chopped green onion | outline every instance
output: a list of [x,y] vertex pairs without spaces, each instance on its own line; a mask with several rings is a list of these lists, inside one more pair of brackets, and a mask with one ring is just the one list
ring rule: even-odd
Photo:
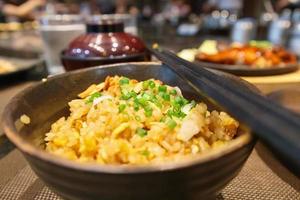
[[120,104],[119,107],[119,113],[123,112],[125,110],[126,106],[125,104]]
[[170,129],[174,129],[177,125],[178,124],[174,121],[176,120],[170,119],[167,121],[167,125]]
[[152,102],[159,108],[162,108],[162,104],[159,100],[155,99],[154,98]]
[[130,94],[130,96],[135,98],[137,95],[138,94],[133,91],[132,91],[128,94]]
[[145,150],[141,152],[142,155],[148,157],[150,154],[151,153],[147,150]]
[[148,134],[146,130],[142,128],[137,128],[136,133],[138,135],[141,137],[144,137]]
[[162,117],[160,120],[160,122],[165,122],[166,121],[166,117]]
[[186,117],[186,114],[182,112],[179,112],[178,115],[179,118],[183,118]]
[[144,108],[145,112],[145,116],[147,117],[151,117],[153,112],[153,109],[149,106],[147,106]]
[[135,118],[137,121],[141,121],[141,117],[139,116],[135,116]]
[[139,100],[136,96],[134,99],[134,103],[138,105],[139,105]]
[[172,100],[171,103],[171,104],[173,108],[174,112],[178,112],[181,111],[182,106],[178,103],[177,102]]
[[189,103],[190,102],[186,99],[182,97],[183,106],[184,105],[185,105]]
[[151,89],[155,88],[156,85],[154,81],[150,80],[149,82],[149,86]]
[[124,77],[125,78],[120,79],[119,84],[122,85],[129,84],[129,80],[130,81],[128,78]]
[[152,111],[145,111],[145,116],[147,117],[151,117],[152,115]]
[[142,83],[143,89],[147,89],[149,86],[149,81],[145,81]]
[[157,99],[155,95],[151,93],[149,94],[150,98],[149,100],[152,102],[158,101],[157,100]]
[[89,103],[93,103],[93,101],[97,98],[101,97],[102,96],[100,92],[96,92],[92,94],[86,102],[88,104]]
[[182,105],[183,101],[182,103],[182,98],[178,96],[177,97],[176,96],[174,100],[176,104]]
[[177,106],[174,106],[173,111],[177,113],[181,111],[181,106],[180,108],[177,104]]
[[146,106],[147,104],[147,100],[144,98],[138,98],[138,103],[142,105],[142,106]]
[[166,92],[167,91],[167,87],[164,85],[162,85],[158,87],[158,91],[161,92]]
[[151,97],[149,94],[145,93],[142,94],[142,98],[143,98],[148,101],[152,98]]
[[171,117],[172,117],[174,113],[173,112],[172,110],[168,110],[167,113],[168,116]]
[[170,92],[171,95],[176,95],[177,93],[178,92],[174,89],[173,88]]
[[162,96],[162,98],[166,101],[170,101],[170,95],[166,93],[165,92]]
[[127,93],[122,93],[121,99],[124,100],[128,100],[132,97],[130,93],[129,92]]
[[172,114],[174,116],[179,118],[183,118],[187,115],[181,111],[181,109],[174,108]]
[[169,110],[168,109],[167,114],[169,117],[174,117],[172,116],[179,118],[183,118],[187,115],[184,113],[179,109],[179,110],[175,108],[172,109],[174,110]]
[[178,105],[183,106],[189,103],[189,101],[182,97],[178,96],[176,97],[175,97],[173,105]]
[[133,106],[135,111],[138,111],[139,109],[139,104],[135,103],[134,104]]
[[163,97],[165,93],[166,92],[160,92],[157,94],[161,97]]

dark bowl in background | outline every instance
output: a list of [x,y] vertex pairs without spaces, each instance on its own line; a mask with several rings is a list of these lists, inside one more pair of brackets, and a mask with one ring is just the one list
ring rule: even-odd
[[[122,75],[139,80],[154,78],[161,80],[167,84],[180,87],[186,97],[206,102],[210,109],[219,107],[203,94],[198,94],[168,67],[155,63],[143,63],[128,63],[104,66],[75,71],[52,77],[45,82],[41,82],[25,90],[12,99],[5,109],[2,121],[5,132],[10,140],[19,148],[36,174],[55,192],[66,199],[79,200],[97,200],[101,199],[108,200],[154,200],[179,200],[186,199],[191,200],[212,199],[238,174],[254,147],[255,139],[246,128],[241,128],[239,136],[227,146],[212,150],[205,154],[178,162],[173,162],[156,165],[134,166],[120,166],[76,163],[45,152],[43,148],[45,133],[50,130],[50,125],[63,116],[68,115],[68,102],[78,96],[76,95],[93,83],[102,82],[106,76]],[[31,123],[27,125],[22,125],[19,119],[24,113],[31,118]],[[242,84],[240,80],[224,73],[228,78],[232,78]],[[215,73],[223,74],[223,73],[215,71]]]
[[87,23],[86,27],[87,29],[87,33],[79,36],[72,41],[61,54],[61,60],[64,67],[67,71],[75,70],[79,69],[108,64],[127,62],[150,61],[151,57],[149,52],[146,47],[143,41],[138,37],[125,32],[124,31],[124,23],[116,21],[106,21],[101,20],[98,22]]

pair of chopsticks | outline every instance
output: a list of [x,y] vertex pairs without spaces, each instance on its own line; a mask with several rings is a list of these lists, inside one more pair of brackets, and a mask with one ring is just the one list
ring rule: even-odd
[[153,49],[149,48],[150,52],[182,78],[199,93],[204,92],[221,106],[229,113],[240,121],[244,123],[272,149],[279,153],[286,163],[296,174],[300,174],[300,116],[271,101],[238,81],[234,81],[223,75],[220,75],[211,71],[182,59],[178,57],[170,51],[159,49]]

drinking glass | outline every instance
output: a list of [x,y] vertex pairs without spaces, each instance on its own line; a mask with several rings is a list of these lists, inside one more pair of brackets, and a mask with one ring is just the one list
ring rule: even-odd
[[54,74],[63,73],[64,69],[62,66],[60,59],[60,55],[63,49],[67,47],[70,42],[78,36],[86,32],[85,24],[83,18],[78,15],[49,15],[41,17],[40,21],[39,31],[41,35],[43,42],[45,56],[47,67],[49,74]]

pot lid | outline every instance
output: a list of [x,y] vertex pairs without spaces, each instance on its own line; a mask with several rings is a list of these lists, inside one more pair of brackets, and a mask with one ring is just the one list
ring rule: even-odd
[[99,57],[109,57],[122,56],[133,55],[137,54],[144,53],[146,48],[142,40],[137,37],[130,34],[124,32],[124,24],[120,22],[112,21],[105,21],[100,23],[89,23],[86,25],[87,33],[76,38],[70,43],[68,48],[64,51],[64,55],[69,56],[82,58]]

